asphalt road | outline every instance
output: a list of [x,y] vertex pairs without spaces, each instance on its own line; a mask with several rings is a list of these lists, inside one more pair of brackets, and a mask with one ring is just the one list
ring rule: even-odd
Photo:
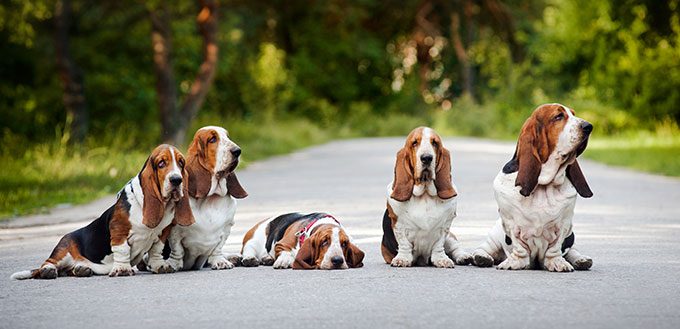
[[[341,271],[308,271],[274,270],[270,267],[196,271],[162,275],[141,274],[123,278],[104,277],[14,281],[8,278],[15,271],[37,267],[48,255],[62,234],[86,224],[81,218],[96,217],[106,206],[93,212],[92,207],[78,207],[55,214],[58,225],[19,228],[23,219],[12,220],[11,228],[0,229],[0,328],[121,327],[272,327],[279,328],[338,327],[379,328],[396,327],[587,328],[679,328],[680,322],[680,180],[635,172],[582,160],[581,165],[596,196],[577,200],[575,220],[576,248],[595,259],[593,268],[587,272],[551,273],[544,271],[511,272],[457,265],[455,269],[417,268],[395,269],[384,263],[380,254],[381,220],[385,205],[385,188],[392,178],[395,152],[403,145],[403,138],[341,140],[250,165],[246,170],[237,170],[240,181],[251,196],[239,202],[235,228],[224,249],[238,252],[243,234],[254,223],[271,215],[295,211],[328,211],[340,219],[366,253],[364,268]],[[445,139],[445,146],[452,150],[453,174],[459,191],[458,214],[452,229],[468,250],[480,245],[497,216],[491,181],[513,152],[514,144],[466,138]],[[69,214],[81,221],[68,223]]]

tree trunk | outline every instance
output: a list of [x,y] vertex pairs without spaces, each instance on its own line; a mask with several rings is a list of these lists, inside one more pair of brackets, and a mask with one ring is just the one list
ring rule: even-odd
[[83,77],[81,70],[77,67],[73,60],[69,47],[69,37],[68,32],[69,28],[71,7],[70,0],[60,0],[56,2],[54,15],[55,21],[55,53],[56,65],[60,78],[63,90],[63,100],[67,113],[67,128],[72,137],[71,141],[82,141],[87,133],[88,125],[88,115],[84,90]]
[[473,72],[467,55],[466,48],[460,35],[460,20],[459,15],[456,11],[451,14],[451,31],[452,45],[457,58],[460,64],[463,81],[463,91],[474,97],[474,91]]
[[157,78],[156,85],[157,96],[159,105],[159,117],[162,129],[161,135],[163,142],[172,142],[179,127],[179,112],[177,108],[177,88],[175,84],[171,59],[171,31],[167,8],[164,4],[156,11],[150,9],[151,31],[151,38],[153,53],[153,63]]

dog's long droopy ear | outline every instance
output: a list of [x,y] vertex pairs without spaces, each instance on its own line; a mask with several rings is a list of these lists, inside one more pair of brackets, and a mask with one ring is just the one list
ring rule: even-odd
[[410,152],[407,148],[403,148],[397,153],[397,157],[395,165],[395,175],[392,188],[393,191],[390,197],[398,201],[406,201],[411,198],[414,182],[414,178],[410,161]]
[[450,152],[445,148],[441,145],[437,161],[436,176],[434,183],[437,190],[438,196],[442,199],[448,199],[457,196],[457,192],[455,190],[452,185],[451,168],[451,163]]
[[188,191],[189,195],[195,198],[203,198],[209,193],[212,183],[212,172],[205,167],[203,158],[205,157],[204,147],[204,141],[200,139],[200,136],[196,136],[192,142],[187,152],[187,162],[186,169],[188,173],[189,182],[188,185]]
[[[175,207],[175,222],[181,226],[187,226],[193,224],[195,221],[188,197],[189,197],[188,188],[188,184],[184,183],[183,186],[183,194],[182,198],[178,201]],[[186,169],[182,169],[182,174],[184,182],[188,182],[188,174]]]
[[520,194],[524,196],[529,196],[536,187],[541,170],[541,162],[537,148],[537,143],[540,143],[538,133],[538,123],[533,114],[524,124],[520,133],[517,149],[517,160],[519,163],[518,174],[515,182],[515,186],[521,186]]
[[579,164],[576,159],[572,164],[568,166],[566,171],[566,175],[576,189],[579,195],[585,198],[589,198],[593,196],[593,193],[590,188],[584,176]]
[[350,268],[359,268],[363,266],[363,261],[365,253],[352,243],[349,243],[348,246],[345,257],[347,264]]
[[316,269],[316,254],[315,241],[311,238],[307,238],[301,247],[296,256],[293,264],[291,269]]
[[226,185],[227,183],[228,194],[229,194],[235,198],[239,199],[244,198],[248,196],[248,194],[243,188],[240,184],[234,172],[228,173]]
[[164,212],[164,203],[162,200],[160,189],[160,183],[157,177],[153,154],[147,160],[139,175],[139,179],[144,197],[143,206],[143,224],[150,228],[156,227],[162,219]]

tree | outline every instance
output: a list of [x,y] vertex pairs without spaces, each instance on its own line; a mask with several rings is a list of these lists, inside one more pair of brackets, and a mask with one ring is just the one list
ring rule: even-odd
[[211,0],[198,0],[199,12],[197,16],[198,31],[203,41],[203,59],[198,72],[180,108],[177,104],[177,87],[174,80],[171,49],[171,32],[169,12],[164,3],[156,9],[150,9],[149,14],[152,25],[151,34],[151,41],[153,52],[153,61],[157,79],[156,88],[159,105],[159,114],[162,127],[162,140],[177,145],[183,144],[185,135],[192,121],[202,106],[206,94],[212,84],[217,66],[218,54],[217,34],[218,30],[218,2]]
[[56,65],[62,86],[63,92],[63,101],[67,114],[66,121],[73,141],[83,141],[88,128],[88,114],[84,89],[83,79],[83,75],[80,69],[75,63],[70,52],[69,41],[69,32],[71,5],[70,0],[58,0],[55,5],[54,15],[55,27],[54,41]]

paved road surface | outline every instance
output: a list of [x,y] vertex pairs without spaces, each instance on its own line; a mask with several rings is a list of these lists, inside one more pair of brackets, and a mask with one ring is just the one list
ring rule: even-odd
[[[38,227],[0,229],[0,327],[60,328],[67,327],[177,327],[181,326],[302,328],[313,327],[405,328],[426,327],[559,328],[678,328],[680,324],[680,180],[633,172],[586,161],[581,164],[596,196],[578,200],[575,219],[576,246],[595,260],[591,272],[553,273],[542,271],[503,272],[490,268],[458,266],[454,269],[416,268],[394,269],[384,263],[379,253],[381,219],[385,203],[385,188],[391,179],[395,154],[403,142],[402,137],[338,141],[254,164],[239,173],[239,179],[251,196],[239,203],[235,228],[224,249],[238,252],[243,234],[254,222],[274,214],[293,211],[327,211],[339,218],[366,252],[365,268],[342,271],[307,271],[275,270],[265,267],[218,271],[206,270],[165,275],[140,274],[127,278],[60,278],[56,280],[11,281],[8,276],[15,271],[36,267],[46,258],[61,235],[86,223],[80,222]],[[452,229],[469,250],[481,243],[497,215],[491,187],[493,178],[512,153],[514,144],[463,138],[445,139],[446,146],[452,150],[454,178],[459,190],[458,215]],[[88,208],[74,210],[87,215]]]

